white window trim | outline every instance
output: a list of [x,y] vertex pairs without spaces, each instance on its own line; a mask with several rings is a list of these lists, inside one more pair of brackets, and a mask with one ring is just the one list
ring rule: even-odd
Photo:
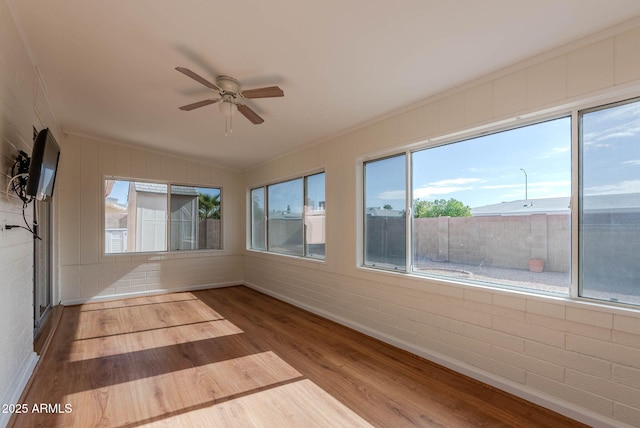
[[[139,256],[174,254],[178,253],[185,254],[211,252],[219,253],[224,251],[224,209],[225,205],[223,199],[224,190],[222,185],[198,184],[158,180],[143,178],[136,178],[106,174],[102,176],[100,211],[101,219],[100,223],[101,227],[99,242],[102,257]],[[167,195],[166,228],[167,241],[165,250],[132,252],[108,253],[105,250],[105,231],[106,225],[105,198],[104,197],[106,180],[143,182],[167,185]],[[220,231],[221,249],[170,250],[170,224],[171,220],[170,205],[170,186],[181,186],[211,188],[220,190]]]
[[[326,190],[327,176],[326,169],[324,167],[311,169],[298,174],[291,174],[259,184],[251,185],[246,186],[245,192],[246,198],[246,228],[245,251],[261,254],[272,255],[320,263],[326,263],[326,219],[325,222],[325,258],[310,257],[306,253],[306,234],[304,233],[305,217],[306,215],[304,211],[306,192],[306,178],[318,174],[325,174],[325,203],[327,194]],[[303,184],[303,210],[302,214],[303,230],[303,255],[294,255],[270,251],[268,241],[268,224],[269,214],[268,207],[269,203],[268,198],[268,187],[302,178]],[[264,190],[264,237],[265,249],[252,248],[252,229],[253,225],[252,212],[253,202],[251,194],[254,189],[263,188]]]
[[[578,118],[580,112],[640,97],[640,84],[623,85],[613,91],[602,91],[591,97],[562,104],[547,109],[529,112],[514,117],[488,123],[467,129],[408,143],[404,146],[370,152],[356,159],[357,186],[356,197],[356,240],[356,269],[383,274],[402,275],[429,282],[480,288],[495,291],[502,291],[592,304],[601,307],[615,307],[639,311],[639,305],[588,298],[579,295],[579,241],[579,127]],[[571,123],[571,245],[571,280],[567,296],[532,289],[475,283],[417,274],[411,271],[412,244],[411,215],[406,216],[406,236],[407,253],[406,272],[364,265],[364,165],[368,162],[398,155],[405,154],[407,161],[407,195],[412,191],[411,175],[412,167],[410,159],[413,152],[479,137],[483,135],[491,134],[555,119],[562,117],[571,117]],[[411,198],[407,196],[407,214],[410,213]]]

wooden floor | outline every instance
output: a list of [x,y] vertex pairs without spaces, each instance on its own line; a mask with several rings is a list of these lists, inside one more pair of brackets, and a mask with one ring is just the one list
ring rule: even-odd
[[111,427],[164,426],[205,427],[351,427],[366,426],[389,427],[418,426],[456,427],[478,426],[545,427],[584,426],[554,413],[530,404],[383,343],[242,286],[65,307],[55,335],[22,399],[27,413],[13,416],[8,426]]

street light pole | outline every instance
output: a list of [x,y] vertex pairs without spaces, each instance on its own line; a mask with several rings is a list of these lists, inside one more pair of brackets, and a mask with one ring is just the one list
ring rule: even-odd
[[528,179],[527,172],[522,168],[520,168],[521,172],[522,170],[525,176],[525,202],[528,201]]

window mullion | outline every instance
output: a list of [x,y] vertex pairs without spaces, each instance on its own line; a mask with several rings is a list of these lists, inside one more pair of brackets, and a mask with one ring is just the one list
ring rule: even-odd
[[413,228],[412,221],[413,215],[412,208],[413,204],[412,189],[412,168],[411,151],[406,151],[406,176],[405,213],[406,211],[405,218],[406,223],[405,226],[405,271],[409,273],[412,272],[413,258],[413,253],[412,249],[413,243]]
[[173,184],[168,184],[167,187],[168,193],[167,191],[166,206],[165,224],[166,230],[165,251],[169,252],[171,248],[171,197]]
[[269,233],[268,234],[269,222],[269,209],[268,186],[263,186],[264,194],[264,220],[263,218],[264,224],[263,230],[264,236],[264,247],[265,251],[269,251],[269,243],[268,239]]
[[571,272],[571,282],[569,291],[570,297],[575,298],[579,297],[579,248],[580,240],[579,236],[580,224],[580,200],[579,196],[580,176],[580,150],[579,146],[581,127],[581,117],[577,111],[572,111],[571,124],[572,128],[571,133],[571,194],[570,205],[571,227],[571,245],[570,249],[571,257],[571,262],[570,266]]
[[301,230],[302,236],[302,254],[304,258],[308,256],[307,244],[306,239],[307,241],[307,235],[306,231],[307,227],[306,214],[308,202],[308,186],[307,182],[308,180],[308,176],[304,176],[302,186],[303,184],[302,206],[302,232]]

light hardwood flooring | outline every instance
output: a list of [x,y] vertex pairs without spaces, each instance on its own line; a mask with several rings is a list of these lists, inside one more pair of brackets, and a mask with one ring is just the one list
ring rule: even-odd
[[224,288],[65,307],[55,334],[22,398],[29,412],[13,416],[9,427],[136,427],[140,426],[195,427],[353,427],[366,426],[389,427],[418,426],[453,427],[500,426],[508,427],[577,427],[583,425],[499,391],[391,346],[242,286]]

